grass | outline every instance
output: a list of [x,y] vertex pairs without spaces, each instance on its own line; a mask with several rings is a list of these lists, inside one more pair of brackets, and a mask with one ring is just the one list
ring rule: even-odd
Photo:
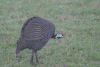
[[[22,51],[19,55],[19,56],[23,57],[21,61],[19,63],[18,60],[17,61],[15,51],[16,49],[16,42],[20,34],[21,27],[26,20],[30,17],[34,16],[38,16],[46,19],[50,21],[55,24],[56,28],[56,33],[59,33],[63,27],[66,37],[67,38],[58,40],[59,39],[53,40],[55,39],[50,39],[50,40],[46,46],[38,52],[38,57],[40,62],[42,62],[43,63],[39,63],[35,66],[40,67],[100,67],[100,1],[98,0],[56,0],[14,0],[1,0],[0,3],[0,67],[32,67],[34,66],[30,65],[29,60],[31,56],[31,51],[27,49]],[[36,63],[35,61],[34,59],[34,63]]]

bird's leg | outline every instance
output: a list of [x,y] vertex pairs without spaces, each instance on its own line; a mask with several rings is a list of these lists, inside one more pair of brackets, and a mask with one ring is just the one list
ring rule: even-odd
[[37,51],[35,51],[36,61],[38,63]]
[[32,56],[30,62],[30,64],[34,65],[33,60],[34,55],[34,51],[32,49]]

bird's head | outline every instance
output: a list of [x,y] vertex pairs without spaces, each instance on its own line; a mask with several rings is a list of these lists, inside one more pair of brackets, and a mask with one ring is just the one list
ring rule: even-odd
[[58,34],[56,34],[55,38],[65,38],[66,37],[62,29],[62,32]]

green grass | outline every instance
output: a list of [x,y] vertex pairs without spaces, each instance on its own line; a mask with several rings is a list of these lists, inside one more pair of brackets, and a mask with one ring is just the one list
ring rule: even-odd
[[[35,66],[40,67],[100,67],[100,0],[0,0],[0,67],[34,67],[30,64],[29,60],[31,56],[31,51],[27,49],[22,51],[19,55],[19,56],[23,57],[21,61],[19,63],[18,60],[17,61],[15,51],[16,49],[16,42],[20,34],[21,27],[26,20],[30,17],[34,16],[38,16],[46,19],[50,21],[55,24],[56,28],[56,33],[59,33],[63,27],[66,37],[67,38],[58,40],[59,39],[53,40],[55,39],[50,39],[50,40],[46,46],[38,52],[38,57],[40,62],[42,62],[43,63],[39,63]],[[35,63],[36,63],[35,59],[34,62]]]

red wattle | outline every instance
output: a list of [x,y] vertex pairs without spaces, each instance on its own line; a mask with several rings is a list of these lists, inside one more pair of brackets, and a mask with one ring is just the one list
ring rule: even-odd
[[59,33],[63,35],[64,36],[60,38],[66,38],[66,35],[64,35],[63,29],[62,31],[63,32]]

